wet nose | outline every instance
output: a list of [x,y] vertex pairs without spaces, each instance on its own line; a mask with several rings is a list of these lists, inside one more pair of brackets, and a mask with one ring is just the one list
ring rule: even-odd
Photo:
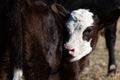
[[75,51],[75,49],[71,46],[67,44],[64,44],[64,48],[67,50],[70,55],[73,55]]

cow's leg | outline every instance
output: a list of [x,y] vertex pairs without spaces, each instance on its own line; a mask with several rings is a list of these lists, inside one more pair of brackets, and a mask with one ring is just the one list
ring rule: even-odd
[[114,56],[115,52],[114,49],[116,38],[116,23],[115,23],[111,25],[105,29],[105,33],[106,45],[108,49],[109,54],[109,58],[108,71],[108,75],[112,73],[115,73],[117,68],[116,62],[115,59],[115,54]]
[[22,60],[22,56],[23,50],[22,52],[23,48],[23,33],[22,29],[23,31],[22,26],[23,26],[22,23],[22,19],[21,10],[19,4],[18,6],[16,1],[14,4],[10,4],[12,7],[10,11],[9,12],[8,21],[11,23],[8,25],[10,29],[9,30],[9,48],[10,64],[9,79],[10,80],[22,80],[23,73],[22,68],[23,63]]
[[22,32],[20,28],[19,28],[16,30],[17,29],[13,30],[15,32],[14,35],[13,34],[9,43],[9,48],[10,62],[10,67],[9,80],[22,80],[23,71],[22,70],[22,64],[23,66],[22,57],[22,52],[23,48],[22,50],[23,45],[22,47],[23,43],[22,35],[21,31]]
[[21,80],[23,74],[22,67],[23,62],[22,61],[22,46],[23,48],[22,43],[23,45],[22,41],[22,37],[21,39],[22,35],[21,37],[19,33],[19,36],[18,34],[14,37],[15,38],[11,40],[13,41],[10,41],[9,49],[10,55],[10,77],[11,75],[10,80]]
[[22,49],[23,46],[21,45],[23,45],[22,32],[20,28],[19,27],[16,31],[16,29],[12,31],[16,32],[13,34],[9,43],[9,48],[10,62],[10,67],[9,80],[22,80],[23,71],[22,70],[22,64],[23,66],[22,57],[22,53],[23,47]]

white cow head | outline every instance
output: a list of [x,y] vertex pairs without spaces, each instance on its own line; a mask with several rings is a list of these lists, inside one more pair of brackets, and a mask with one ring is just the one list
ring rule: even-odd
[[67,54],[68,54],[73,57],[70,60],[71,62],[76,61],[81,59],[85,56],[89,54],[92,50],[94,45],[93,43],[96,43],[97,39],[98,32],[96,31],[98,31],[96,27],[95,28],[95,24],[94,17],[93,19],[94,14],[88,10],[84,9],[80,9],[72,11],[68,20],[66,24],[67,32],[68,32],[68,36],[69,36],[67,41],[65,42],[64,47],[66,51],[67,49]]

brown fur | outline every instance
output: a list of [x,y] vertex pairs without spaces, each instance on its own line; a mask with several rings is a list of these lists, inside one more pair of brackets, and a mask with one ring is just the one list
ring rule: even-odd
[[[63,36],[62,30],[64,26],[65,22],[63,19],[67,13],[63,7],[59,5],[55,4],[50,8],[44,3],[40,1],[41,2],[34,2],[32,6],[31,4],[30,7],[26,8],[23,9],[23,18],[25,23],[24,24],[23,30],[24,32],[24,53],[23,55],[25,79],[28,80],[34,80],[32,79],[39,80],[48,80],[49,75],[52,74],[56,73],[59,67],[58,67],[60,63],[62,52],[62,47],[63,39],[62,34]],[[63,11],[64,15],[61,14]],[[59,8],[60,6],[60,9],[58,9]],[[57,6],[58,8],[56,8]],[[55,7],[56,9],[54,9]]]
[[[20,54],[22,58],[23,64],[23,74],[25,78],[25,80],[48,80],[49,75],[51,75],[57,72],[58,70],[61,59],[62,54],[63,38],[63,30],[65,22],[65,16],[69,13],[62,6],[57,4],[53,4],[52,7],[47,6],[44,2],[40,1],[36,1],[22,0],[19,3],[15,2],[14,1],[14,5],[19,5],[10,7],[6,5],[6,7],[11,10],[5,10],[11,14],[9,15],[8,15],[11,26],[8,25],[12,31],[10,32],[5,32],[1,33],[4,34],[5,33],[6,35],[10,33],[11,34],[10,37],[5,38],[6,42],[3,40],[2,39],[0,43],[6,44],[5,48],[6,48],[7,51],[7,46],[10,47],[10,51],[8,50],[9,55],[8,55],[10,58],[11,59],[11,55],[14,63],[14,59],[16,56],[17,55],[10,52],[12,52],[11,49],[19,50],[22,49]],[[3,80],[7,80],[6,75],[8,75],[9,68],[10,67],[6,65],[10,65],[11,68],[13,68],[11,60],[10,61],[10,63],[0,64],[0,73],[4,73],[2,74],[0,74],[0,79]],[[5,57],[3,52],[2,54],[4,55],[0,55],[0,59],[1,57],[3,61],[0,61],[0,63],[4,62],[3,58],[4,59]],[[7,41],[11,43],[9,45],[6,43]],[[11,75],[9,75],[11,78],[12,73],[10,70]],[[8,14],[6,12],[4,17]],[[20,45],[19,41],[23,41],[21,43]],[[7,19],[5,19],[7,25]],[[6,29],[4,30],[10,30],[8,29],[4,28]],[[5,69],[2,68],[6,67],[5,68]],[[19,34],[20,32],[20,36]]]

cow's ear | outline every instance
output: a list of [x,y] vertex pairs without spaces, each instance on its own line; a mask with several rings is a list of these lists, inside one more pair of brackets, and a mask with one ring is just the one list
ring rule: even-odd
[[99,18],[97,14],[94,14],[93,19],[94,19],[94,23],[97,28],[97,31],[101,31],[99,30],[103,29],[103,25],[102,27],[99,19]]
[[99,23],[99,18],[97,14],[96,13],[93,17],[95,23]]
[[62,5],[58,4],[57,5],[56,3],[52,5],[51,8],[54,13],[61,16],[66,17],[69,13],[70,12],[66,10]]

